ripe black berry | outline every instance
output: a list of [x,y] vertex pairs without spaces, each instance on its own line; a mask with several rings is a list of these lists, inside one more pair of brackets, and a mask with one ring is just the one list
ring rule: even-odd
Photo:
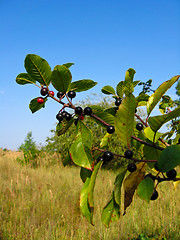
[[107,127],[107,132],[110,134],[114,133],[115,129],[114,126],[110,125]]
[[87,115],[91,115],[92,113],[92,109],[90,107],[86,107],[85,109],[84,107],[84,114]]
[[99,156],[96,160],[97,163],[104,160],[103,157],[104,156]]
[[126,150],[124,154],[124,155],[126,158],[131,159],[133,156],[133,152],[130,150]]
[[64,117],[63,117],[62,113],[58,113],[56,116],[56,118],[60,123],[62,121]]
[[43,104],[44,103],[44,99],[41,97],[40,96],[37,100],[37,101],[39,104]]
[[137,130],[141,131],[143,128],[143,124],[141,123],[137,123],[136,128]]
[[62,113],[63,117],[65,117],[67,113],[68,112],[64,111]]
[[69,91],[68,93],[68,97],[72,99],[73,98],[75,98],[76,94],[74,91]]
[[121,104],[122,100],[121,98],[117,98],[115,102],[115,105],[118,106]]
[[76,107],[75,109],[75,113],[79,115],[82,114],[82,110],[83,111],[81,107]]
[[169,180],[174,180],[172,179],[176,178],[177,173],[175,169],[173,169],[167,172],[166,173],[167,178],[171,179]]
[[65,118],[67,121],[71,120],[71,114],[67,113],[66,112]]
[[157,161],[154,165],[155,170],[158,171],[159,171],[157,164]]
[[107,162],[105,161],[111,161],[113,158],[113,154],[109,151],[105,151],[103,154],[103,161]]
[[57,97],[60,98],[65,94],[61,92],[57,92]]
[[158,192],[155,190],[152,195],[151,198],[151,200],[156,200],[158,197]]
[[131,172],[132,172],[136,171],[137,167],[135,163],[130,163],[129,165],[128,163],[127,170]]
[[48,89],[45,87],[41,88],[41,91],[40,92],[42,96],[46,96],[48,93]]

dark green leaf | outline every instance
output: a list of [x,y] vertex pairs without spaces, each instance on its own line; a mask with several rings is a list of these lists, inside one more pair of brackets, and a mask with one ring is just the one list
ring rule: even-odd
[[66,63],[62,65],[66,67],[69,68],[73,65],[75,64],[73,63]]
[[85,168],[81,167],[80,175],[82,182],[84,182],[85,184],[86,179],[91,177],[92,173],[92,171]]
[[59,136],[65,133],[73,123],[74,121],[73,117],[72,119],[68,121],[64,120],[61,122],[57,124],[56,128],[56,132],[58,136]]
[[93,161],[91,152],[92,144],[92,134],[91,132],[82,121],[78,121],[78,133],[74,140],[74,141],[70,147],[69,151],[71,156],[72,161],[77,165],[88,169],[92,169],[92,163]]
[[140,81],[138,80],[139,81],[134,81],[133,83],[133,87],[137,86]]
[[28,54],[25,59],[25,67],[27,72],[30,76],[32,78],[36,81],[43,85],[48,86],[50,83],[51,73],[51,69],[47,61],[39,56],[34,54]]
[[52,84],[56,90],[64,93],[67,92],[68,88],[71,83],[72,78],[71,73],[68,68],[62,65],[57,65],[52,72],[51,79]]
[[68,154],[63,160],[63,166],[64,166],[68,165],[71,161],[71,159],[69,153]]
[[[97,105],[92,105],[91,107],[92,109],[94,114],[103,120],[107,123],[111,125],[114,125],[114,116],[103,110],[103,108]],[[99,122],[99,121],[95,119],[97,123],[103,126],[105,125]]]
[[23,85],[28,84],[32,84],[36,83],[36,81],[30,77],[30,75],[26,73],[20,73],[16,78],[16,82],[19,84]]
[[154,132],[158,131],[164,124],[173,119],[180,116],[180,107],[176,108],[176,109],[172,111],[167,114],[155,116],[154,117],[150,117],[148,118],[148,122],[151,128]]
[[144,200],[149,203],[152,195],[154,191],[154,181],[149,177],[146,178],[140,182],[137,188],[137,193],[139,197],[143,200]]
[[115,116],[115,130],[122,144],[125,144],[125,146],[130,146],[131,138],[133,130],[134,120],[134,116],[136,105],[136,100],[132,93],[130,95],[125,97],[120,105],[118,110]]
[[117,221],[120,217],[120,207],[116,202],[114,196],[114,190],[110,198],[110,199],[107,204],[103,209],[102,215],[101,217],[102,221],[105,226],[105,227],[109,227],[110,222],[112,222]]
[[114,88],[108,85],[106,86],[105,86],[100,90],[105,94],[110,95],[111,94],[116,95],[115,92]]
[[70,86],[69,90],[74,90],[75,92],[79,92],[86,91],[90,89],[96,85],[98,83],[93,81],[94,80],[86,79],[82,79],[84,80],[80,80],[72,82]]
[[122,170],[117,176],[115,180],[115,181],[114,185],[115,183],[114,194],[114,198],[116,202],[120,207],[121,205],[121,189],[124,178],[127,171],[127,169],[122,169]]
[[163,172],[167,172],[167,171],[171,170],[180,164],[180,145],[173,145],[164,149],[161,153],[159,159],[157,163],[157,168],[158,166],[159,171]]
[[104,112],[106,112],[114,116],[115,116],[116,113],[118,109],[118,107],[110,107],[112,108],[105,109]]
[[163,82],[149,98],[149,99],[147,103],[147,112],[148,116],[149,116],[151,112],[157,104],[161,98],[170,87],[178,80],[179,76],[176,76],[167,81]]
[[40,109],[45,107],[45,101],[46,103],[47,99],[48,98],[44,99],[44,103],[43,104],[39,104],[37,101],[38,97],[33,99],[30,101],[29,107],[32,113],[36,112],[36,111],[40,110]]

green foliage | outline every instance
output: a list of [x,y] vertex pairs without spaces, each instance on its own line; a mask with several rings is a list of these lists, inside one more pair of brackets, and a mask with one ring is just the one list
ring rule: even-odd
[[[179,156],[180,156],[180,123],[179,119],[180,115],[179,101],[173,101],[169,96],[164,94],[179,80],[179,75],[173,77],[169,80],[164,82],[155,90],[151,89],[152,81],[151,79],[145,83],[138,80],[134,80],[135,70],[130,67],[125,74],[125,80],[118,83],[115,89],[109,85],[104,86],[101,92],[112,97],[111,101],[104,100],[104,103],[88,104],[89,112],[83,110],[78,116],[76,108],[69,96],[69,91],[74,90],[72,99],[76,96],[76,92],[86,91],[98,84],[92,80],[88,79],[78,80],[72,83],[72,76],[69,68],[74,64],[70,63],[55,66],[52,72],[48,63],[40,57],[32,54],[28,54],[25,59],[25,66],[27,73],[19,74],[16,79],[17,83],[23,85],[28,83],[32,83],[41,88],[46,85],[48,94],[43,99],[43,104],[40,105],[36,98],[31,101],[30,106],[32,113],[44,107],[48,96],[63,106],[60,110],[62,118],[60,118],[56,128],[56,135],[47,139],[46,150],[54,151],[56,149],[63,157],[64,166],[72,161],[76,165],[81,167],[80,175],[81,179],[84,184],[80,196],[80,208],[83,214],[92,225],[93,223],[94,201],[94,192],[97,175],[101,167],[112,166],[116,169],[117,173],[114,189],[107,204],[103,209],[101,218],[104,225],[109,228],[110,222],[117,221],[121,215],[121,189],[123,184],[124,190],[124,215],[127,209],[131,204],[136,191],[141,199],[149,202],[156,199],[158,195],[157,189],[159,184],[164,181],[172,181],[171,179],[165,177],[163,173],[173,169],[180,164]],[[59,100],[50,93],[49,88],[50,82],[57,91],[63,92],[63,95]],[[157,131],[165,124],[171,121],[170,131],[163,134]],[[139,110],[141,106],[146,106],[147,110],[147,118],[143,119]],[[134,88],[138,85],[144,87],[137,97],[133,94]],[[161,115],[155,116],[150,116],[158,103]],[[128,163],[133,163],[136,171],[132,172],[127,166]],[[67,115],[66,111],[69,107],[74,112]],[[143,179],[147,173],[151,173],[151,177]],[[137,122],[144,127],[137,128]],[[178,174],[173,181],[179,181]],[[125,154],[128,150],[132,156]],[[175,135],[174,141],[170,138]],[[110,159],[105,155],[110,154]],[[175,89],[179,90],[179,84]],[[112,132],[107,131],[111,128]],[[156,193],[155,198],[152,194]],[[154,93],[149,95],[151,91]],[[156,168],[156,172],[152,169]]]

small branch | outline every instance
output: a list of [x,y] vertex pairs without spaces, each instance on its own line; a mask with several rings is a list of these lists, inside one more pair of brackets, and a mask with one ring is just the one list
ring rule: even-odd
[[164,150],[164,148],[157,146],[153,144],[149,143],[146,142],[141,139],[138,138],[134,136],[132,136],[130,137],[138,141],[142,144],[147,145],[147,146],[155,148],[162,151]]
[[92,113],[90,116],[97,120],[106,126],[107,126],[111,125],[109,124],[94,114]]
[[147,123],[146,123],[142,120],[140,116],[135,113],[135,116],[141,121],[144,126],[148,127]]

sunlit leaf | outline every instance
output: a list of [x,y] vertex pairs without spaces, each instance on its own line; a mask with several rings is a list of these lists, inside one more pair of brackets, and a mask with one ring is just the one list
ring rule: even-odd
[[[97,105],[92,105],[91,107],[93,111],[93,113],[101,119],[105,121],[107,123],[111,125],[114,125],[114,116],[111,114],[103,110],[103,108]],[[95,119],[97,123],[103,126],[105,125],[99,121]]]
[[94,80],[86,79],[82,79],[84,80],[80,80],[72,82],[69,88],[69,90],[74,90],[75,92],[79,92],[86,91],[90,89],[96,85],[98,83],[93,81]]
[[16,78],[16,82],[21,85],[29,84],[33,84],[36,83],[36,80],[32,79],[29,74],[25,73],[20,73]]
[[137,188],[137,193],[139,197],[143,200],[144,200],[149,203],[152,195],[154,191],[154,181],[149,177],[146,178],[140,182]]
[[134,90],[134,86],[133,81],[134,75],[136,72],[134,69],[130,68],[126,71],[124,84],[125,88],[125,93],[127,97],[130,93],[131,95]]
[[121,81],[117,84],[116,89],[117,95],[121,98],[123,98],[124,92],[125,90],[124,81]]
[[163,134],[158,132],[155,133],[150,127],[146,127],[144,130],[145,137],[147,138],[152,142],[156,143],[158,140]]
[[73,65],[75,64],[73,63],[66,63],[62,65],[66,67],[69,68]]
[[105,94],[110,95],[111,94],[116,95],[115,92],[114,88],[108,85],[106,86],[105,86],[100,90]]

